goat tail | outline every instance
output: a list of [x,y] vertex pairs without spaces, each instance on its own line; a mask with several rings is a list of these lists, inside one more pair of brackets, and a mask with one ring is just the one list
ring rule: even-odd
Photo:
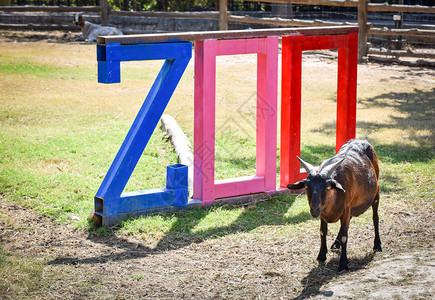
[[379,179],[379,167],[378,162],[379,164],[379,159],[373,147],[370,145],[367,150],[367,155],[369,158],[375,171],[376,177],[378,181]]

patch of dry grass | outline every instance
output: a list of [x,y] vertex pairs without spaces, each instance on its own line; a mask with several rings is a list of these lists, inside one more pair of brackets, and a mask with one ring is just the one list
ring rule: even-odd
[[[106,298],[126,296],[160,297],[253,298],[302,297],[316,295],[324,284],[344,277],[336,276],[337,257],[330,252],[326,266],[318,266],[315,260],[319,246],[318,221],[311,218],[305,196],[286,196],[250,205],[186,211],[174,214],[164,214],[127,221],[99,235],[74,232],[47,220],[35,221],[38,217],[25,218],[11,208],[8,217],[0,215],[4,239],[7,247],[0,249],[1,271],[17,297],[23,295],[37,296],[44,292],[55,297],[67,294],[79,298],[97,294],[93,289],[95,284]],[[121,84],[103,85],[96,82],[95,46],[80,44],[53,44],[37,42],[11,44],[0,48],[0,125],[0,197],[3,202],[19,202],[59,222],[68,223],[75,228],[92,229],[85,220],[93,204],[93,197],[158,71],[161,62],[123,63]],[[435,73],[431,70],[395,66],[359,65],[357,138],[366,138],[373,144],[381,160],[381,233],[385,255],[397,254],[417,241],[426,242],[433,236],[434,225],[430,217],[434,209],[434,102]],[[247,175],[255,169],[255,131],[250,122],[255,108],[256,56],[218,57],[216,128],[235,118],[245,130],[226,133],[221,136],[217,174],[220,178]],[[302,156],[311,163],[319,163],[335,151],[336,71],[335,52],[305,55],[303,65]],[[156,130],[128,186],[132,190],[161,186],[164,181],[164,166],[175,162],[175,155],[162,133]],[[375,258],[371,252],[373,240],[371,211],[352,219],[349,242],[350,267],[354,273],[371,267]],[[193,141],[193,61],[186,71],[166,111],[174,117]],[[16,230],[13,215],[34,226],[36,230]],[[338,231],[339,224],[331,224],[328,240],[330,246]],[[18,282],[20,261],[30,267],[22,267],[25,280]],[[42,281],[31,279],[42,274]],[[22,250],[12,248],[22,244]]]

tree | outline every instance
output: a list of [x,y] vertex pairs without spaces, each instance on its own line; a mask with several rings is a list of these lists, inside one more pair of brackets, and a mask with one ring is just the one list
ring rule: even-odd
[[160,11],[167,11],[168,9],[166,2],[166,0],[159,0],[155,1],[157,2],[157,10]]

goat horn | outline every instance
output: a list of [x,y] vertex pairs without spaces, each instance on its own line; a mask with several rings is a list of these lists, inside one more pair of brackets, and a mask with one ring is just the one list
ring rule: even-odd
[[85,13],[83,12],[77,12],[75,15],[75,22],[78,22],[79,18],[79,16],[83,15]]
[[304,168],[307,171],[308,175],[315,175],[316,173],[315,168],[310,164],[304,161],[299,157],[297,155],[297,157],[301,164]]
[[338,168],[341,163],[345,158],[341,158],[336,162],[332,164],[326,166],[320,170],[319,169],[319,174],[321,171],[324,175],[325,173],[327,177],[330,177],[334,171]]

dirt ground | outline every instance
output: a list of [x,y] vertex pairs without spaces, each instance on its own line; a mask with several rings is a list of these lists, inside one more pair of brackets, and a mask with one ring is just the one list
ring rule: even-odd
[[[46,265],[41,279],[52,283],[37,290],[35,298],[98,299],[185,299],[298,299],[331,297],[335,299],[431,299],[435,293],[435,265],[433,243],[433,221],[423,224],[427,220],[433,220],[433,215],[412,215],[405,212],[396,212],[391,223],[381,222],[383,237],[384,252],[375,254],[371,251],[373,230],[352,228],[350,251],[350,272],[337,273],[338,255],[330,252],[326,265],[317,265],[315,258],[319,242],[314,233],[304,238],[286,239],[279,242],[258,240],[245,236],[235,240],[230,236],[198,242],[189,240],[172,244],[170,239],[161,245],[148,245],[147,241],[116,235],[106,237],[75,231],[65,226],[57,225],[27,209],[19,206],[2,202],[0,208],[8,218],[8,222],[0,221],[0,243],[9,251],[31,257]],[[352,247],[362,247],[366,251],[362,256],[352,254]]]
[[[330,251],[325,266],[315,261],[319,245],[318,232],[313,232],[304,236],[296,235],[280,240],[264,238],[258,239],[251,235],[226,236],[200,241],[187,238],[182,241],[173,241],[169,238],[158,243],[127,237],[116,233],[110,236],[95,235],[75,230],[67,226],[56,224],[24,207],[6,202],[0,195],[0,209],[5,217],[0,219],[0,243],[8,251],[34,259],[45,265],[42,277],[50,285],[44,285],[34,293],[34,298],[99,299],[301,299],[309,298],[356,299],[432,299],[435,294],[434,218],[431,211],[423,209],[410,213],[403,207],[388,213],[389,218],[381,221],[381,235],[384,251],[380,253],[372,253],[373,236],[372,225],[367,223],[366,228],[351,228],[349,240],[349,272],[337,273],[338,255]],[[379,65],[378,72],[390,72],[393,77],[407,76],[407,80],[426,81],[428,86],[434,84],[434,71],[429,69]],[[72,42],[75,35],[60,33],[32,33],[27,36],[18,32],[0,32],[0,37],[9,41],[46,39],[50,42]],[[363,74],[373,73],[373,69],[362,66],[359,71]],[[385,213],[385,208],[381,204],[381,213]],[[8,291],[13,296],[15,291]]]

